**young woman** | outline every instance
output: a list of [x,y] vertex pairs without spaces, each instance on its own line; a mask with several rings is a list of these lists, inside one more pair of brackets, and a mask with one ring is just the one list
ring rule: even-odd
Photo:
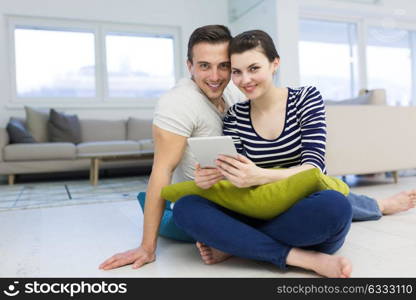
[[[238,187],[246,187],[264,184],[282,179],[311,168],[318,168],[325,173],[325,142],[326,130],[324,105],[320,93],[313,87],[304,87],[297,89],[277,87],[273,82],[273,76],[279,67],[279,56],[270,37],[263,31],[256,30],[242,33],[231,40],[230,49],[233,81],[250,100],[237,104],[230,108],[224,120],[224,134],[232,136],[240,154],[238,158],[220,157],[217,163],[218,173],[207,178],[200,169],[196,169],[195,180],[200,187],[207,188],[224,177]],[[350,261],[344,257],[332,255],[342,246],[351,224],[351,205],[343,195],[334,191],[321,191],[307,197],[276,218],[266,221],[246,217],[219,206],[201,197],[193,195],[183,197],[174,205],[174,219],[176,224],[197,241],[197,245],[204,261],[209,264],[222,261],[233,255],[251,259],[268,261],[283,269],[289,265],[311,270],[325,277],[350,277],[352,269]],[[285,170],[267,169],[276,166],[285,167]]]

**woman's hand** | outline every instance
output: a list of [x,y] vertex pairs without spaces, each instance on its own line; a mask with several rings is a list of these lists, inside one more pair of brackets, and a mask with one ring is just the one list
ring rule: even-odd
[[218,168],[223,176],[232,183],[236,186],[241,188],[264,184],[267,183],[266,179],[264,175],[264,169],[258,167],[249,159],[242,155],[238,154],[237,158],[221,155],[218,158],[216,162]]
[[109,258],[100,265],[98,269],[108,270],[120,267],[131,264],[133,264],[132,269],[136,269],[148,263],[155,261],[156,257],[154,251],[150,251],[141,246],[138,248],[132,249],[125,252],[116,254]]
[[194,180],[197,186],[203,189],[207,189],[219,181],[224,179],[224,177],[221,173],[217,168],[202,168],[201,169],[200,164],[196,164],[194,175]]

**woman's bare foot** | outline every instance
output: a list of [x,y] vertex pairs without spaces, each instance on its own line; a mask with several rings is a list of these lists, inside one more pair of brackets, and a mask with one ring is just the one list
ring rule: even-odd
[[348,278],[351,276],[352,268],[352,264],[347,258],[340,256],[335,256],[322,253],[317,253],[316,266],[312,269],[320,275],[331,278]]
[[289,253],[286,259],[286,264],[293,266],[300,267],[306,269],[311,270],[322,276],[332,278],[350,278],[352,270],[352,265],[350,261],[344,257],[326,254],[324,253],[296,248],[292,248]]
[[214,264],[219,263],[227,259],[233,255],[231,255],[214,248],[208,246],[200,242],[197,242],[196,245],[200,253],[202,259],[205,264]]
[[389,215],[408,210],[415,207],[416,203],[416,189],[412,190],[404,191],[382,200],[377,200],[380,210],[384,215]]

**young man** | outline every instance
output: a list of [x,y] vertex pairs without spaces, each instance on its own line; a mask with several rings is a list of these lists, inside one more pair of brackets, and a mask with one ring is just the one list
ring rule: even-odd
[[[229,43],[232,37],[227,27],[219,25],[210,25],[196,29],[192,34],[188,43],[187,64],[191,77],[182,79],[176,86],[161,98],[155,111],[153,131],[155,146],[154,162],[147,190],[142,241],[140,247],[121,253],[115,254],[100,265],[100,269],[108,270],[130,264],[136,269],[147,263],[153,262],[156,258],[155,254],[159,228],[165,205],[165,200],[160,197],[162,187],[174,183],[193,179],[196,162],[190,154],[187,145],[187,138],[193,136],[215,136],[222,135],[222,118],[229,107],[238,101],[246,99],[233,85],[229,85],[231,71],[228,50]],[[377,201],[367,197],[354,195],[349,199],[352,203],[355,219],[378,219],[382,213],[393,213],[405,210],[413,206],[412,199],[414,192],[403,192],[387,199]],[[206,177],[215,180],[215,175],[209,170],[204,170]]]

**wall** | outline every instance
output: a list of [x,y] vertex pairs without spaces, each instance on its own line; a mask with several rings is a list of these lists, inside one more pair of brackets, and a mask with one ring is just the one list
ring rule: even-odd
[[[185,67],[186,45],[189,36],[196,27],[208,24],[228,24],[227,1],[221,0],[154,0],[150,1],[144,0],[59,0],[0,0],[0,126],[5,126],[10,116],[24,116],[24,111],[22,106],[11,105],[10,100],[9,74],[8,53],[8,30],[5,16],[10,15],[60,18],[87,21],[99,21],[123,23],[174,26],[179,26],[182,38],[180,50],[183,61]],[[101,107],[87,108],[60,108],[59,110],[77,114],[81,117],[112,119],[126,118],[128,116],[151,118],[153,114],[153,108],[139,108],[132,105],[128,107],[117,107],[105,108]],[[184,66],[181,71],[183,76],[188,74]]]
[[275,36],[277,32],[276,27],[276,0],[229,0],[230,28],[234,36],[244,31],[255,29],[260,29],[265,31],[272,36]]
[[[277,84],[281,86],[299,86],[298,45],[298,21],[299,17],[298,6],[298,0],[261,0],[255,1],[245,0],[242,4],[237,0],[229,0],[229,10],[234,13],[239,18],[230,20],[230,27],[234,35],[247,30],[258,29],[264,30],[273,38],[278,52],[281,58],[280,65],[276,80]],[[243,4],[251,10],[248,11],[241,8]]]

